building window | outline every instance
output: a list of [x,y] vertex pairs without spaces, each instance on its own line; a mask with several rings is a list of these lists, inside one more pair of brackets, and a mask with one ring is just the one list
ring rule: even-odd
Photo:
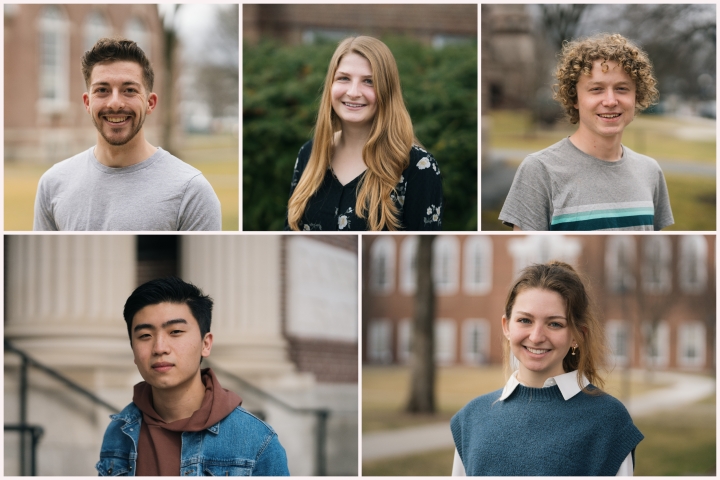
[[464,363],[471,364],[485,364],[489,362],[490,336],[490,326],[488,321],[484,319],[468,319],[463,323],[462,332],[462,354]]
[[394,288],[395,258],[395,240],[391,237],[386,236],[384,237],[377,237],[370,248],[370,287],[373,292],[381,294],[390,294]]
[[650,340],[646,344],[644,355],[646,361],[646,365],[650,367],[663,368],[669,366],[669,345],[670,341],[668,324],[664,321],[659,322],[654,330],[651,327],[651,325],[647,323],[643,325],[643,329],[646,340]]
[[492,273],[493,247],[491,239],[485,236],[472,236],[466,238],[464,245],[463,262],[463,288],[465,293],[471,295],[481,295],[489,293],[492,287]]
[[610,236],[607,241],[605,255],[605,263],[607,284],[607,288],[612,292],[621,293],[632,291],[635,287],[635,242],[633,237],[625,236]]
[[385,319],[379,320],[370,320],[368,327],[368,335],[367,356],[369,361],[373,363],[381,363],[386,364],[392,362],[392,353],[391,349],[392,341],[392,325],[390,321]]
[[435,290],[438,295],[451,295],[457,293],[459,280],[459,249],[457,236],[438,236],[433,243],[433,274]]
[[39,106],[42,113],[56,113],[65,109],[68,99],[69,70],[68,72],[69,27],[64,13],[59,6],[49,5],[42,8],[39,18],[40,47],[39,89],[40,87]]
[[397,338],[397,356],[398,362],[404,364],[409,362],[412,354],[412,332],[413,322],[409,319],[403,319],[398,323]]
[[104,15],[97,11],[91,11],[85,19],[84,32],[84,50],[87,51],[91,49],[100,38],[110,37],[112,31]]
[[701,368],[705,366],[706,352],[706,330],[704,325],[700,322],[696,321],[682,323],[678,328],[678,363],[680,367]]
[[642,270],[643,288],[647,293],[659,295],[671,292],[671,246],[670,239],[665,236],[645,236],[643,243],[643,268]]
[[707,282],[707,243],[704,237],[697,235],[682,235],[680,238],[680,260],[678,263],[680,289],[685,293],[692,294],[701,294],[705,291]]
[[606,325],[606,334],[608,339],[608,343],[611,353],[611,366],[628,366],[630,362],[630,334],[629,325],[624,320],[609,320]]
[[400,248],[400,288],[402,292],[407,295],[411,295],[415,293],[417,277],[416,269],[417,265],[417,250],[418,240],[417,236],[409,236],[404,239]]
[[508,243],[508,250],[513,258],[513,274],[518,275],[523,269],[532,264],[539,263],[545,263],[551,260],[560,260],[572,265],[576,264],[577,259],[582,250],[582,245],[578,239],[565,237],[561,235],[546,236],[540,235],[533,235],[520,238],[513,238]]
[[150,36],[146,27],[143,21],[136,17],[132,17],[127,23],[125,27],[125,34],[126,38],[135,41],[137,44],[143,51],[148,58],[151,58],[151,53]]
[[435,339],[435,360],[438,364],[443,365],[452,364],[456,362],[456,321],[449,319],[440,319],[436,321],[434,331]]

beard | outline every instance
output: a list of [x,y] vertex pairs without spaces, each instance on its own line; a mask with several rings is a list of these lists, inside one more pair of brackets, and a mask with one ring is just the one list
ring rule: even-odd
[[[121,146],[126,144],[132,140],[142,128],[145,120],[145,113],[141,114],[140,118],[135,117],[131,112],[105,112],[101,113],[96,116],[91,116],[94,125],[99,133],[108,144],[115,146]],[[112,135],[107,133],[105,129],[114,130],[121,130],[120,128],[115,129],[103,121],[101,117],[106,115],[129,116],[135,123],[130,124],[130,131],[124,135]],[[123,129],[128,127],[122,127]]]

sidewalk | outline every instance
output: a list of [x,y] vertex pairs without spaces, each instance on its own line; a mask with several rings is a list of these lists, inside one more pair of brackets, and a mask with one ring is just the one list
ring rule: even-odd
[[[414,454],[453,447],[454,443],[448,422],[438,423],[402,429],[369,433],[362,436],[362,461],[368,461]],[[715,392],[716,382],[714,378],[671,372],[654,372],[653,375],[659,383],[670,383],[667,387],[656,389],[632,398],[625,404],[631,416],[636,417],[653,414],[659,411],[676,408],[699,401]],[[632,375],[644,375],[645,371],[634,371]]]

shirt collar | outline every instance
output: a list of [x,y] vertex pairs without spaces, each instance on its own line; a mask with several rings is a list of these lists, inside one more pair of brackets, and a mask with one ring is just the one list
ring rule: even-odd
[[[548,378],[544,383],[543,388],[550,387],[557,385],[563,397],[566,401],[573,397],[581,391],[581,387],[577,383],[577,370]],[[517,378],[518,371],[516,369],[511,375],[504,387],[501,395],[498,401],[503,401],[508,398],[521,383]],[[582,384],[583,388],[587,386],[589,382],[585,376],[582,376]]]

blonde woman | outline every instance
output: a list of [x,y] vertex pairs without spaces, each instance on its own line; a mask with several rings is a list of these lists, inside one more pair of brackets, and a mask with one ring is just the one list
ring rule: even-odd
[[606,352],[604,332],[593,312],[587,292],[582,280],[570,265],[559,261],[527,267],[509,292],[502,321],[507,359],[511,351],[518,363],[518,369],[511,375],[504,388],[474,399],[451,419],[451,428],[456,447],[452,475],[532,476],[600,476],[633,474],[635,448],[643,438],[622,403],[600,389],[604,383],[598,372]]
[[439,167],[432,155],[421,147],[414,136],[411,120],[403,100],[397,66],[393,55],[384,43],[372,37],[361,36],[347,38],[340,43],[331,60],[326,77],[313,138],[300,149],[293,173],[287,216],[286,229],[303,231],[318,230],[360,231],[369,230],[440,230],[442,223],[442,187]]

